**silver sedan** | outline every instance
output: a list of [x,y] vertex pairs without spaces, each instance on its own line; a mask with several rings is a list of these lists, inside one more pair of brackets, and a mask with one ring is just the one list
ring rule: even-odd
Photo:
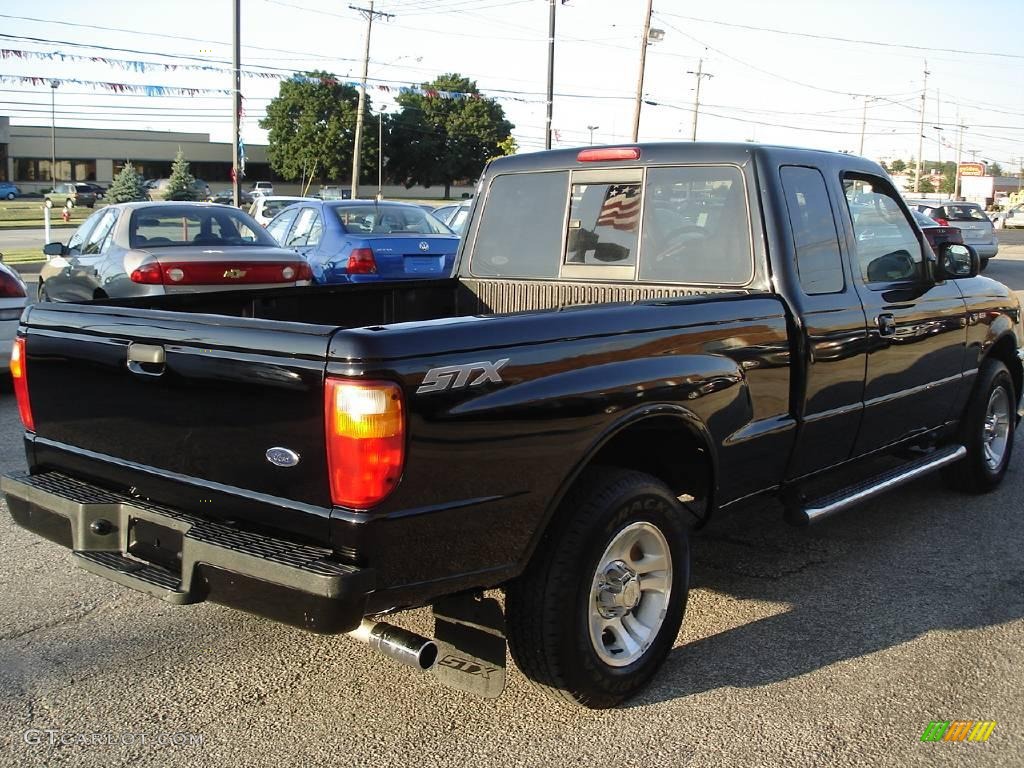
[[308,264],[291,251],[282,248],[247,214],[232,207],[206,203],[167,202],[114,204],[97,211],[80,226],[67,243],[50,243],[43,249],[48,258],[40,273],[39,301],[87,301],[96,299],[156,295],[166,293],[229,290],[236,288],[266,288],[309,284],[312,275]]

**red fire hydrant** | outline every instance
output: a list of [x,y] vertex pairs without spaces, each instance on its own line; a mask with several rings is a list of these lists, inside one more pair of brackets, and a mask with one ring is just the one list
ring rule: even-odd
[[62,211],[61,217],[63,222],[68,223],[70,220],[70,212],[68,208],[64,207]]

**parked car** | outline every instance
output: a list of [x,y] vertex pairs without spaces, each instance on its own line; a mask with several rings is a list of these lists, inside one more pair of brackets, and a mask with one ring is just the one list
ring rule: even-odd
[[[169,189],[170,179],[160,179],[151,187],[149,187],[149,195],[151,200],[156,201],[165,200],[168,194]],[[201,179],[194,179],[193,184],[194,193],[197,201],[209,201],[212,197],[211,189],[207,183]]]
[[911,209],[912,215],[928,241],[934,253],[939,253],[940,248],[944,243],[963,244],[963,240],[961,232],[957,227],[943,226],[930,217],[915,209]]
[[466,200],[459,203],[439,207],[434,211],[434,215],[444,223],[447,227],[460,236],[462,234],[469,216],[472,200]]
[[254,196],[259,196],[263,195],[267,196],[275,194],[272,182],[266,181],[255,181],[251,188],[251,194]]
[[963,242],[976,250],[982,261],[982,269],[987,268],[988,260],[997,256],[999,245],[993,224],[981,206],[975,203],[914,200],[908,203],[943,226],[951,226],[960,229],[963,237]]
[[287,207],[268,224],[267,231],[284,247],[292,249],[309,262],[316,283],[360,282],[412,278],[448,277],[452,273],[455,255],[458,249],[458,238],[439,221],[417,205],[394,202],[353,201],[307,201]]
[[1017,205],[1006,210],[1002,215],[1003,228],[1019,228],[1024,227],[1024,205]]
[[[888,175],[878,164],[848,154],[756,145],[686,142],[548,151],[497,158],[486,166],[454,279],[152,297],[125,302],[30,309],[16,343],[23,373],[15,382],[28,469],[0,480],[14,522],[75,552],[73,560],[92,573],[179,605],[210,599],[321,633],[343,633],[452,684],[495,696],[503,685],[506,647],[526,677],[560,701],[596,708],[612,707],[645,687],[676,645],[690,587],[689,529],[723,513],[778,501],[793,524],[811,524],[933,472],[966,493],[996,489],[1011,465],[1020,394],[1024,332],[1020,300],[1007,286],[978,275],[978,256],[963,245],[943,244],[934,258]],[[801,623],[768,650],[733,637],[701,639],[700,654],[727,656],[713,684],[727,689],[736,657],[752,668],[803,653],[821,638]],[[387,205],[296,205],[371,235]],[[383,613],[431,605],[441,645],[378,620]],[[956,578],[956,548],[935,557],[939,587],[929,609]],[[870,568],[872,538],[847,536],[840,550]],[[133,661],[132,676],[146,677],[162,660]],[[710,192],[662,200],[658,188]],[[83,579],[54,581],[73,591],[94,589]],[[911,527],[885,527],[915,548]],[[867,210],[855,220],[847,201],[858,196]],[[899,515],[899,498],[870,519]],[[500,587],[506,593],[503,607],[482,591]],[[1018,574],[993,574],[1017,590]],[[26,570],[17,580],[50,578]]]
[[244,212],[236,208],[208,203],[187,202],[131,203],[111,205],[93,214],[77,229],[66,245],[57,241],[44,247],[48,259],[41,269],[38,290],[39,301],[88,301],[96,299],[235,289],[239,287],[266,288],[308,284],[312,277],[308,265],[292,252],[279,248],[266,231]]
[[77,183],[65,182],[56,184],[53,190],[44,195],[46,207],[74,207],[79,206],[93,208],[97,200],[96,192],[88,185],[84,183]]
[[[227,205],[233,205],[234,200],[233,189],[226,189],[219,191],[211,196],[210,202]],[[239,189],[239,207],[250,206],[253,204],[255,197],[245,189]]]
[[17,271],[6,264],[2,263],[3,257],[0,253],[0,372],[8,374],[11,355],[11,350],[16,334],[20,317],[27,303],[27,288]]
[[102,200],[107,192],[107,188],[95,182],[79,182],[95,193],[97,200]]
[[0,181],[0,199],[12,200],[21,195],[21,189],[11,182],[4,181]]
[[346,200],[351,199],[351,189],[347,187],[343,187],[339,185],[322,185],[319,189],[319,198],[323,200]]
[[297,202],[317,200],[315,198],[296,196],[284,196],[262,195],[254,198],[248,211],[260,224],[266,227],[274,217],[285,208]]

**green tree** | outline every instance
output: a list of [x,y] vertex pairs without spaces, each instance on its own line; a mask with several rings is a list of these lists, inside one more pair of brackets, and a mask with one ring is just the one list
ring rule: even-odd
[[989,175],[997,177],[1002,176],[1004,172],[1001,166],[998,162],[992,162],[988,169]]
[[936,191],[930,177],[922,174],[922,177],[918,191],[922,193],[933,193]]
[[899,159],[894,159],[889,166],[889,171],[894,174],[900,174],[904,172],[907,168],[906,164],[903,160]]
[[515,144],[508,144],[513,126],[505,117],[503,109],[496,101],[480,96],[475,82],[456,73],[440,75],[431,83],[421,84],[424,90],[449,91],[473,94],[473,98],[454,99],[409,93],[401,95],[396,99],[402,110],[391,119],[387,170],[390,177],[405,186],[444,184],[445,196],[449,198],[452,184],[459,181],[473,181],[478,177],[489,159],[506,154]]
[[[349,181],[351,176],[358,102],[358,89],[339,83],[335,75],[322,71],[313,71],[282,82],[277,96],[268,104],[266,117],[260,121],[260,126],[268,131],[268,159],[273,170],[284,179],[295,180],[305,177],[314,177],[322,181]],[[365,100],[360,182],[376,180],[378,160],[376,118],[371,113],[371,99]]]
[[183,152],[179,149],[173,162],[168,184],[164,199],[178,201],[191,201],[197,198],[194,178],[189,171],[189,163],[184,157]]
[[106,202],[117,203],[141,201],[146,200],[147,196],[142,177],[136,172],[130,160],[126,160],[125,164],[114,180],[105,195]]

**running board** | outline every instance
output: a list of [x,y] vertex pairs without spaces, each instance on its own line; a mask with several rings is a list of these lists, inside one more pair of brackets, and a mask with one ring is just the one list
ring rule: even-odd
[[967,451],[963,445],[955,445],[939,449],[917,459],[830,494],[804,502],[803,507],[795,506],[786,511],[789,522],[797,525],[809,525],[909,482],[944,466],[957,462],[965,456]]

